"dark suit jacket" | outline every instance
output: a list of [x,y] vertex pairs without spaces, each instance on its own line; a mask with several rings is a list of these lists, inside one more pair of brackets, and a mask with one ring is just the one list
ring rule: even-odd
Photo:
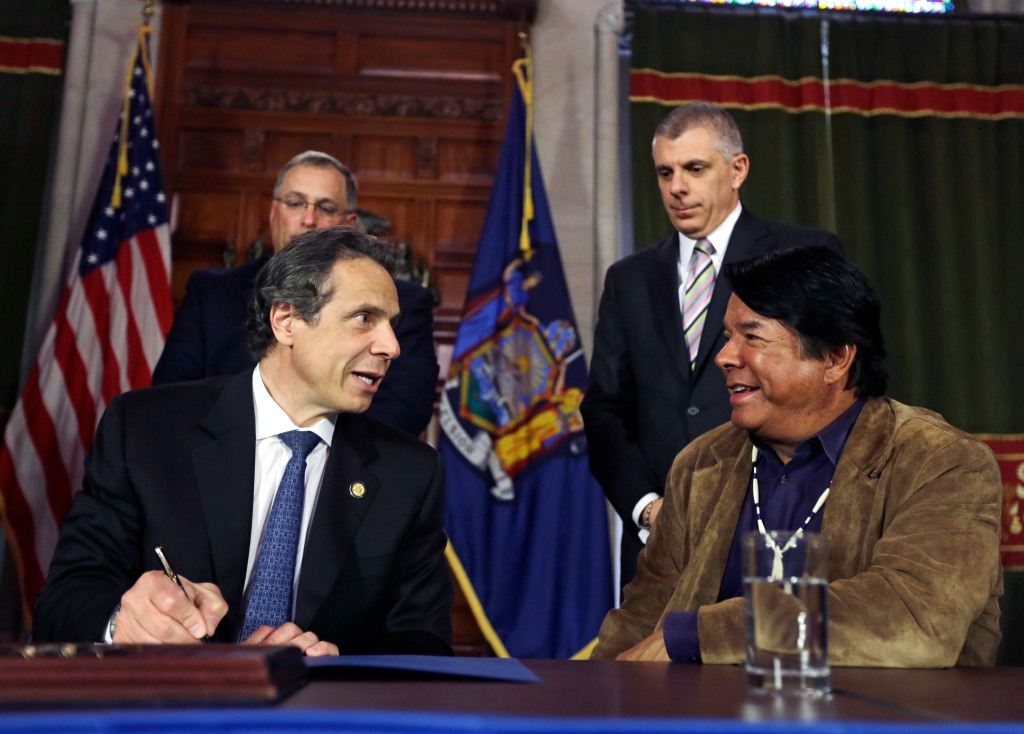
[[[246,321],[248,304],[256,278],[268,258],[260,258],[237,268],[200,270],[190,275],[185,297],[178,309],[164,349],[153,373],[153,384],[157,385],[251,371],[256,364],[247,347]],[[432,321],[433,298],[426,289],[406,281],[396,280],[401,317],[395,332],[402,352],[391,365],[367,413],[414,435],[421,434],[431,419],[439,367],[435,356]]]
[[[244,616],[242,601],[253,508],[255,430],[250,373],[228,378],[217,378],[131,392],[114,399],[104,413],[86,461],[85,482],[64,522],[47,580],[37,599],[33,630],[35,640],[100,641],[108,618],[121,596],[143,572],[161,568],[152,547],[163,544],[177,572],[191,580],[217,583],[230,608],[213,639],[229,642],[235,639]],[[450,608],[452,595],[443,528],[443,465],[432,447],[364,414],[341,414],[338,420],[303,558],[294,618],[296,625],[338,645],[343,653],[394,653],[451,654]],[[348,490],[355,481],[365,485],[366,493],[358,498]]]
[[[684,336],[678,297],[678,233],[671,236],[610,266],[599,306],[589,388],[581,406],[589,448],[590,469],[624,523],[622,547],[622,586],[635,575],[637,557],[643,546],[630,513],[643,496],[651,492],[662,494],[669,469],[677,453],[695,437],[729,420],[731,412],[723,375],[714,363],[714,356],[724,344],[722,321],[731,291],[723,277],[716,280],[693,373]],[[842,253],[840,239],[826,231],[757,219],[744,207],[731,236],[724,260],[725,264],[751,258],[775,249],[823,244]]]

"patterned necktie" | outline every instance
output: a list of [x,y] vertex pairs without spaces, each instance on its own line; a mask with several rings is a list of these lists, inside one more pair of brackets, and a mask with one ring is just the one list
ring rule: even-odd
[[321,440],[315,432],[294,430],[279,435],[281,439],[293,452],[287,463],[268,518],[262,546],[257,561],[243,627],[238,639],[243,642],[260,625],[278,626],[292,619],[292,592],[298,543],[303,510],[306,457]]
[[690,357],[691,370],[694,369],[702,332],[712,294],[715,278],[715,271],[711,255],[715,251],[710,242],[705,239],[696,241],[690,261],[683,301],[683,318],[685,337]]

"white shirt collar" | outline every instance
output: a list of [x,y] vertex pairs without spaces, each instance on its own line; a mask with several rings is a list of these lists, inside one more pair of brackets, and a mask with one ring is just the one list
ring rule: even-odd
[[[716,274],[721,272],[725,255],[731,236],[742,210],[742,205],[739,202],[720,225],[705,238],[710,242],[714,249],[712,256],[712,261],[714,265]],[[678,265],[681,282],[685,282],[689,264],[696,241],[679,232],[679,246],[680,254]]]
[[[293,423],[284,410],[271,396],[262,379],[258,363],[253,372],[252,383],[254,403],[256,436],[256,441],[290,431],[301,429]],[[317,433],[327,446],[331,445],[335,426],[336,414],[323,419],[307,429]]]

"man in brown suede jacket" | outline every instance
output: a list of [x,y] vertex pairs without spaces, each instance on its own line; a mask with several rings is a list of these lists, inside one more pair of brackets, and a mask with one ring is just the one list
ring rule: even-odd
[[[768,530],[817,530],[827,537],[830,556],[828,601],[830,662],[842,666],[932,667],[994,664],[1000,635],[998,598],[1003,588],[998,548],[1002,489],[995,459],[981,442],[945,422],[938,414],[883,397],[887,379],[877,297],[864,275],[840,256],[822,247],[772,253],[724,268],[733,290],[725,318],[726,344],[715,358],[730,391],[731,421],[690,444],[677,457],[668,478],[663,509],[620,607],[605,618],[593,657],[626,660],[671,660],[731,664],[744,660],[744,620],[739,545],[741,534],[757,531],[756,514],[760,513]],[[813,508],[827,488],[827,500],[816,513]],[[757,507],[752,492],[753,481],[759,482]]]

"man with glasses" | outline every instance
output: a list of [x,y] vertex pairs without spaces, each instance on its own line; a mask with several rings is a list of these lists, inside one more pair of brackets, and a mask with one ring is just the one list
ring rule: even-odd
[[[155,385],[251,371],[256,362],[246,346],[245,327],[248,305],[256,278],[269,258],[262,257],[233,269],[198,270],[189,277],[185,296],[177,312],[163,352],[152,377]],[[423,432],[432,416],[435,387],[439,369],[434,350],[432,322],[433,299],[427,290],[412,283],[396,280],[401,319],[395,329],[402,354],[392,364],[369,409],[369,414],[416,436]],[[328,154],[308,150],[294,157],[281,170],[275,184],[269,218],[272,246],[276,252],[302,233],[333,226],[356,224],[357,184],[350,169]]]

